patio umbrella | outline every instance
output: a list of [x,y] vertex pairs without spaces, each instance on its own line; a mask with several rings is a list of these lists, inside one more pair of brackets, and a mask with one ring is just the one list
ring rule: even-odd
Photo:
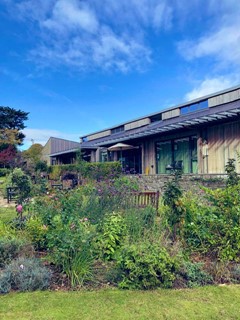
[[122,143],[118,143],[108,148],[109,151],[117,151],[128,150],[137,148],[139,148],[131,145],[130,145]]
[[137,147],[130,145],[122,143],[118,143],[114,145],[109,147],[108,150],[111,151],[120,151],[121,162],[122,164],[122,151],[125,150],[137,149],[139,147]]

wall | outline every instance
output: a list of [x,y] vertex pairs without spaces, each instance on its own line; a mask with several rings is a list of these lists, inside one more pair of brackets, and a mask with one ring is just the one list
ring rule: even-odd
[[[191,190],[195,193],[201,193],[200,186],[210,187],[214,189],[216,188],[220,188],[225,186],[225,181],[226,175],[212,175],[208,174],[208,175],[204,174],[200,175],[189,174],[187,175],[183,175],[181,181],[181,185],[183,190],[187,191]],[[172,179],[171,175],[166,175],[163,174],[159,175],[130,175],[128,176],[132,181],[137,182],[141,190],[158,191],[163,192],[163,188],[165,183],[171,179]]]

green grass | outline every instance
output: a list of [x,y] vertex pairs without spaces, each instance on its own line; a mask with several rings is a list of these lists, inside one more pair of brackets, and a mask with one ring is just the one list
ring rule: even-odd
[[21,320],[31,319],[38,320],[72,319],[70,320],[81,319],[87,320],[116,319],[127,320],[132,319],[151,320],[158,319],[181,320],[186,319],[197,320],[212,319],[221,320],[240,319],[240,286],[237,285],[233,286],[214,286],[195,289],[173,290],[139,291],[101,290],[97,291],[69,292],[45,292],[23,293],[13,293],[0,297],[0,320],[16,319]]
[[0,220],[4,222],[5,223],[9,222],[10,221],[17,217],[17,215],[16,211],[15,206],[13,207],[0,207]]

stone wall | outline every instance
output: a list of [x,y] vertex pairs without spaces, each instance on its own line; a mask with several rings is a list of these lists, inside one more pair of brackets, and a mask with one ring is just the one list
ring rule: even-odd
[[[181,185],[184,191],[191,191],[195,193],[200,193],[200,186],[208,187],[213,189],[225,187],[226,183],[226,175],[202,174],[195,175],[193,174],[189,174],[187,175],[183,175],[181,181]],[[170,175],[158,174],[160,175],[132,175],[128,177],[138,184],[141,190],[152,191],[160,191],[161,194],[163,191],[164,184],[173,177]]]

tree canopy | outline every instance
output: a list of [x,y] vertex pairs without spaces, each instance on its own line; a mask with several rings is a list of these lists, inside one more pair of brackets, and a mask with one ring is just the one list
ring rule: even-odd
[[26,127],[24,123],[28,118],[28,112],[26,112],[8,107],[0,106],[0,166],[11,166],[14,162],[16,158],[17,152],[17,146],[22,144],[23,140],[25,136],[21,131]]
[[0,106],[0,144],[11,145],[21,145],[25,136],[24,135],[21,131],[22,130],[26,127],[24,123],[28,118],[28,112],[26,112],[12,108],[8,107]]

